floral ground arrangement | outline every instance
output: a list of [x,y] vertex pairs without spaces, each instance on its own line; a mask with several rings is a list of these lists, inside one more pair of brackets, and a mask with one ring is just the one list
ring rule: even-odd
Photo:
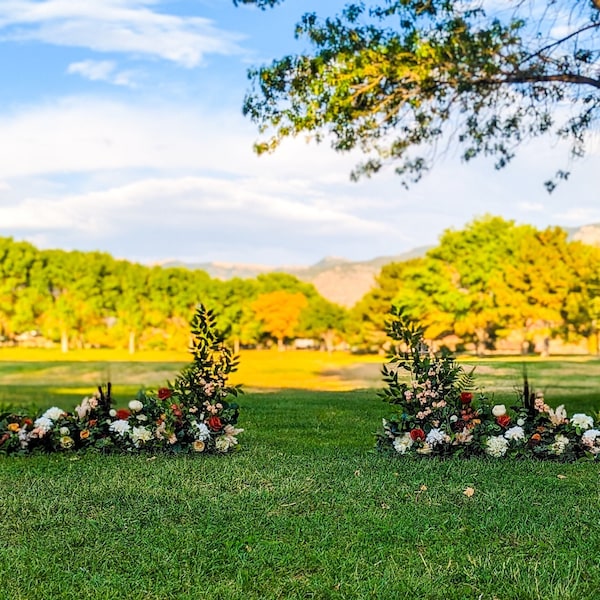
[[475,392],[474,371],[466,372],[455,361],[451,353],[446,351],[434,353],[425,344],[423,330],[404,315],[401,310],[393,308],[387,334],[399,345],[390,356],[390,366],[384,366],[382,372],[387,388],[380,393],[396,410],[391,417],[383,420],[383,430],[377,434],[377,447],[402,455],[453,456],[530,457],[568,462],[581,459],[597,459],[600,454],[600,430],[594,427],[594,417],[581,413],[569,417],[563,405],[553,409],[545,401],[543,393],[531,390],[525,371],[523,390],[519,393],[514,406],[496,404],[480,391]]
[[200,304],[191,323],[193,361],[170,383],[157,390],[141,390],[126,408],[115,408],[110,385],[100,386],[95,394],[82,400],[72,414],[54,406],[36,417],[16,411],[7,411],[0,415],[0,454],[28,454],[34,452],[68,452],[92,449],[109,452],[227,453],[238,445],[237,437],[243,430],[236,427],[239,413],[238,405],[232,401],[241,391],[240,386],[227,386],[227,376],[237,368],[238,360],[224,343],[223,336],[216,330],[214,313]]

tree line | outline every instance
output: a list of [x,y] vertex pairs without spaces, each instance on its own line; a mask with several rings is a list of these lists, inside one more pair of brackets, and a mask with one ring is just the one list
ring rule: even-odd
[[61,345],[62,349],[92,347],[143,349],[187,349],[190,318],[199,302],[215,309],[219,316],[219,327],[233,347],[276,344],[280,348],[301,337],[328,351],[342,344],[355,349],[378,351],[388,344],[385,324],[392,304],[401,308],[408,316],[423,323],[428,340],[482,353],[507,347],[508,341],[526,350],[536,345],[544,351],[552,339],[578,343],[585,339],[591,352],[598,353],[600,330],[600,248],[569,240],[566,232],[557,226],[542,230],[490,215],[472,221],[462,230],[447,230],[437,245],[421,257],[384,266],[373,288],[350,310],[323,299],[314,286],[286,273],[263,274],[251,279],[217,280],[200,270],[147,266],[116,259],[105,253],[37,249],[28,243],[0,237],[0,337],[9,343],[25,333],[35,331],[39,338]]
[[35,332],[38,338],[62,345],[62,349],[93,347],[128,348],[132,353],[139,349],[185,349],[189,342],[189,321],[199,303],[215,308],[219,314],[219,327],[236,350],[242,345],[268,344],[272,341],[282,347],[285,341],[299,336],[317,340],[330,349],[344,328],[347,314],[345,310],[321,297],[312,284],[305,283],[288,274],[278,273],[260,275],[254,279],[234,279],[227,281],[212,279],[205,271],[143,265],[116,259],[105,253],[38,249],[26,242],[17,242],[10,238],[0,238],[0,335],[4,343],[9,343],[26,333]]
[[360,337],[374,345],[384,344],[383,334],[390,305],[394,304],[425,325],[427,339],[441,341],[453,339],[457,345],[464,345],[482,353],[510,339],[526,350],[541,342],[543,352],[552,338],[575,343],[588,339],[590,351],[597,353],[600,324],[600,248],[569,240],[566,232],[557,226],[539,230],[530,225],[519,225],[499,217],[485,216],[474,221],[461,231],[448,230],[442,235],[438,246],[430,250],[424,257],[387,265],[382,270],[375,287],[354,307],[355,321],[361,325]]

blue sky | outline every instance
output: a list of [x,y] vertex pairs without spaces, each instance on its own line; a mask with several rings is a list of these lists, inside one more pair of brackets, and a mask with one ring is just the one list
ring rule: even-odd
[[2,0],[0,7],[0,140],[0,235],[29,240],[40,247],[107,251],[115,256],[148,263],[168,259],[255,263],[271,265],[311,264],[325,256],[342,256],[356,260],[397,254],[417,246],[434,243],[445,228],[459,228],[480,214],[491,213],[542,227],[553,224],[571,227],[600,221],[597,139],[586,159],[574,164],[572,179],[548,196],[541,183],[565,161],[566,151],[545,140],[522,149],[516,162],[500,173],[483,159],[465,165],[450,154],[419,184],[406,191],[391,171],[354,184],[348,174],[361,157],[335,154],[326,144],[310,145],[301,139],[287,141],[275,154],[256,158],[251,147],[258,137],[255,126],[240,114],[247,86],[246,69],[305,47],[293,38],[293,26],[303,12],[313,10],[324,16],[337,12],[345,0],[287,0],[281,7],[264,12],[248,7],[235,8],[229,0]]

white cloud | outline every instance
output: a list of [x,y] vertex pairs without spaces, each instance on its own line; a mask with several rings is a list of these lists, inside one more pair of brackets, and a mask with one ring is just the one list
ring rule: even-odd
[[171,221],[181,226],[192,227],[196,225],[206,228],[206,222],[217,228],[229,226],[239,229],[250,228],[276,228],[298,226],[308,235],[329,232],[333,235],[353,235],[358,237],[390,233],[390,227],[383,222],[359,218],[347,212],[325,208],[319,203],[295,198],[292,190],[288,190],[288,197],[283,197],[274,189],[267,191],[262,180],[252,178],[236,181],[205,177],[182,177],[178,178],[152,178],[136,181],[123,186],[55,199],[45,198],[29,198],[22,202],[6,206],[0,205],[0,222],[3,228],[42,230],[56,229],[65,230],[77,229],[92,234],[105,232],[120,224],[126,229],[153,223],[163,225]]
[[140,56],[160,58],[190,68],[198,66],[206,54],[232,54],[241,52],[238,44],[240,37],[217,27],[208,19],[197,17],[184,17],[158,12],[151,8],[158,3],[151,0],[49,0],[42,2],[31,0],[4,0],[0,6],[0,39],[26,41],[33,40],[55,45],[87,48],[99,52],[121,52]]
[[558,212],[553,215],[555,219],[557,219],[559,223],[564,223],[581,225],[584,224],[590,224],[600,220],[600,210],[596,208],[580,207],[575,207],[563,212]]
[[520,209],[526,212],[540,212],[544,210],[544,204],[537,202],[521,202],[517,205]]
[[130,87],[134,87],[133,74],[129,71],[117,71],[116,63],[112,61],[101,61],[87,60],[69,64],[67,69],[67,73],[72,74],[77,74],[92,81],[102,81],[118,85]]

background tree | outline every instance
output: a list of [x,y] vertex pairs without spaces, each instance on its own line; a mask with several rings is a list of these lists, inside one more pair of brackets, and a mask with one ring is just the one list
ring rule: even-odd
[[[457,143],[466,162],[479,155],[494,157],[496,168],[503,168],[512,158],[518,145],[528,138],[549,135],[569,140],[571,158],[584,155],[587,137],[596,129],[600,106],[599,54],[600,50],[600,0],[507,0],[499,3],[492,0],[373,0],[348,4],[341,14],[320,21],[315,14],[304,14],[296,28],[296,36],[306,38],[313,48],[312,53],[287,56],[250,72],[252,88],[245,101],[244,111],[269,137],[256,147],[259,152],[274,150],[284,138],[305,133],[318,141],[328,137],[336,150],[345,151],[360,148],[368,157],[355,171],[353,175],[376,173],[385,164],[392,163],[405,182],[417,180],[433,163],[441,140]],[[237,4],[254,4],[266,9],[284,0],[233,0]],[[568,172],[560,168],[546,184],[550,191]]]
[[292,293],[285,290],[279,290],[260,295],[252,304],[256,318],[260,321],[265,332],[276,339],[279,351],[284,350],[284,339],[293,337],[296,333],[302,311],[308,304],[306,297],[300,292]]
[[300,319],[299,328],[303,336],[313,338],[319,339],[327,352],[332,352],[335,345],[336,336],[340,336],[345,330],[347,322],[347,310],[340,306],[327,300],[320,296],[316,296],[308,301],[307,305],[300,315]]

